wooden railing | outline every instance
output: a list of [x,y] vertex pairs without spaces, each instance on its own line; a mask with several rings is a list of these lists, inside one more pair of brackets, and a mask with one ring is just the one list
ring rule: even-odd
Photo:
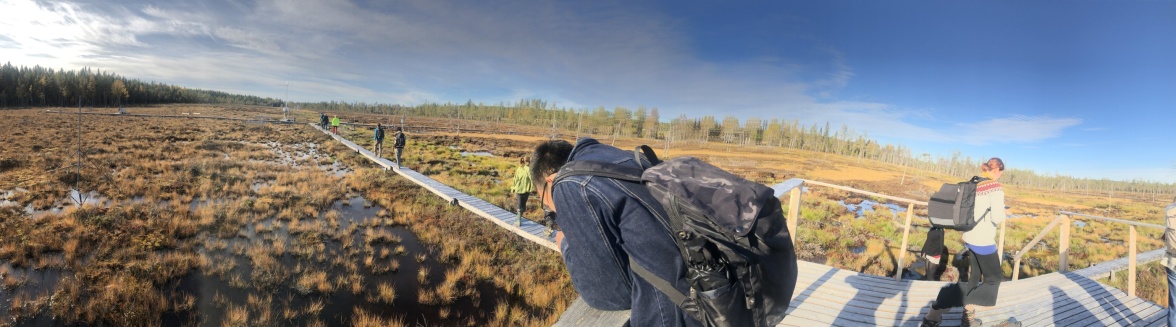
[[1058,272],[1064,272],[1068,270],[1068,262],[1071,222],[1075,216],[1081,219],[1090,219],[1128,225],[1129,232],[1128,249],[1128,294],[1134,296],[1136,292],[1136,284],[1137,256],[1138,252],[1137,245],[1137,227],[1157,228],[1164,231],[1165,226],[1113,218],[1095,216],[1065,211],[1059,211],[1058,216],[1014,256],[1013,280],[1019,280],[1020,265],[1022,257],[1033,247],[1049,232],[1055,227],[1060,226],[1058,250],[1059,260]]
[[[807,184],[831,188],[884,199],[907,204],[902,240],[897,264],[895,268],[895,280],[902,279],[902,270],[905,266],[905,261],[914,211],[916,205],[927,207],[927,202],[882,194],[823,182],[794,178],[788,180],[773,187],[776,197],[782,197],[786,192],[790,195],[788,218],[787,224],[795,246],[798,241],[797,230],[803,185]],[[998,247],[998,253],[1003,253],[1003,247],[1005,231],[1005,225],[1002,221],[1000,228]]]

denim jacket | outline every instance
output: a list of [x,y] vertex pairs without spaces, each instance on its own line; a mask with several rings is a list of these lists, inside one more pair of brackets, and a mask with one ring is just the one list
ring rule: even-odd
[[[689,286],[685,278],[686,268],[665,222],[663,209],[642,184],[601,177],[580,175],[564,178],[553,185],[553,200],[557,214],[556,221],[566,235],[560,249],[574,286],[586,302],[594,308],[605,310],[620,310],[631,309],[631,326],[668,326],[699,325],[698,321],[689,317],[657,289],[633,273],[629,267],[629,258],[666,280],[676,281],[674,286],[684,293],[689,293]],[[585,160],[637,166],[632,152],[602,144],[590,137],[578,141],[569,157],[569,161]],[[650,163],[642,161],[647,168]]]

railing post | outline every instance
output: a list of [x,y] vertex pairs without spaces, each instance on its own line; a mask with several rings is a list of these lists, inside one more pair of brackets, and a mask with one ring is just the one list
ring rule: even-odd
[[1003,266],[1004,245],[1005,237],[1006,225],[1007,219],[1001,222],[999,233],[999,241],[997,244],[997,251],[999,260]]
[[1071,220],[1069,215],[1064,215],[1061,219],[1061,224],[1060,228],[1058,249],[1059,253],[1059,272],[1064,272],[1068,271],[1068,255],[1069,249]]
[[1129,257],[1128,280],[1128,294],[1132,296],[1136,296],[1136,280],[1137,258],[1137,230],[1135,225],[1129,225],[1129,239],[1130,243],[1129,248]]
[[790,193],[789,208],[787,224],[793,245],[795,248],[797,246],[798,238],[798,233],[797,229],[799,217],[803,183],[792,189]]
[[909,234],[914,208],[914,204],[909,202],[905,220],[904,231],[899,256],[897,263],[895,276],[896,280],[901,280],[902,276],[901,272],[905,264],[905,257],[907,250]]

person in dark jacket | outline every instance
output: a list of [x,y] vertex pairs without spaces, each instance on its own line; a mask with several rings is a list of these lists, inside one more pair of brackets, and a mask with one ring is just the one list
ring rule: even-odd
[[398,128],[396,133],[394,137],[394,152],[396,163],[396,167],[398,168],[402,167],[402,156],[403,150],[406,144],[406,136],[402,128]]
[[658,203],[642,184],[604,177],[583,175],[566,177],[554,183],[558,171],[566,162],[578,160],[598,161],[640,167],[632,152],[602,144],[592,138],[583,138],[574,147],[566,141],[549,141],[538,145],[532,157],[531,174],[545,211],[555,212],[555,220],[560,229],[555,238],[576,290],[589,306],[601,310],[630,310],[630,326],[697,326],[701,323],[674,304],[670,298],[631,270],[629,259],[662,279],[673,283],[672,287],[684,293],[690,293],[689,281],[685,278],[687,268],[664,222],[663,210],[651,211],[643,203]]
[[925,262],[925,271],[924,280],[933,281],[939,280],[940,271],[939,270],[940,264],[945,254],[944,235],[944,229],[941,227],[932,227],[927,234],[927,238],[921,251]]
[[384,134],[384,130],[381,125],[377,123],[373,133],[374,148],[373,150],[374,154],[378,157],[382,157],[382,144],[384,140],[385,135]]

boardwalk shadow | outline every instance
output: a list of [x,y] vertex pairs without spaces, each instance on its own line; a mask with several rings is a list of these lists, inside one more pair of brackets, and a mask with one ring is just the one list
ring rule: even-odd
[[[1073,273],[1061,273],[1068,279],[1077,284],[1081,285],[1085,293],[1085,298],[1073,298],[1065,291],[1055,286],[1050,286],[1050,291],[1054,299],[1053,308],[1054,323],[1059,326],[1070,325],[1080,322],[1088,322],[1106,319],[1113,321],[1112,325],[1131,325],[1141,322],[1143,319],[1098,282]],[[1092,304],[1097,304],[1097,308],[1091,308]]]
[[787,312],[787,315],[792,315],[794,311],[820,289],[820,287],[831,279],[838,269],[834,268],[830,268],[823,275],[811,284],[802,292],[794,296],[790,303],[790,306]]
[[[864,274],[857,274],[846,277],[845,282],[856,289],[853,298],[849,300],[833,322],[833,326],[892,325],[902,321],[903,310],[898,308],[892,321],[879,321],[877,312],[885,300],[895,297],[901,293],[902,297],[900,303],[904,305],[907,301],[907,296],[910,286],[909,282],[895,281],[887,277]],[[884,251],[878,257],[885,256],[891,261],[893,267],[897,265],[897,261],[890,251]],[[868,265],[861,270],[865,271],[869,266]]]

